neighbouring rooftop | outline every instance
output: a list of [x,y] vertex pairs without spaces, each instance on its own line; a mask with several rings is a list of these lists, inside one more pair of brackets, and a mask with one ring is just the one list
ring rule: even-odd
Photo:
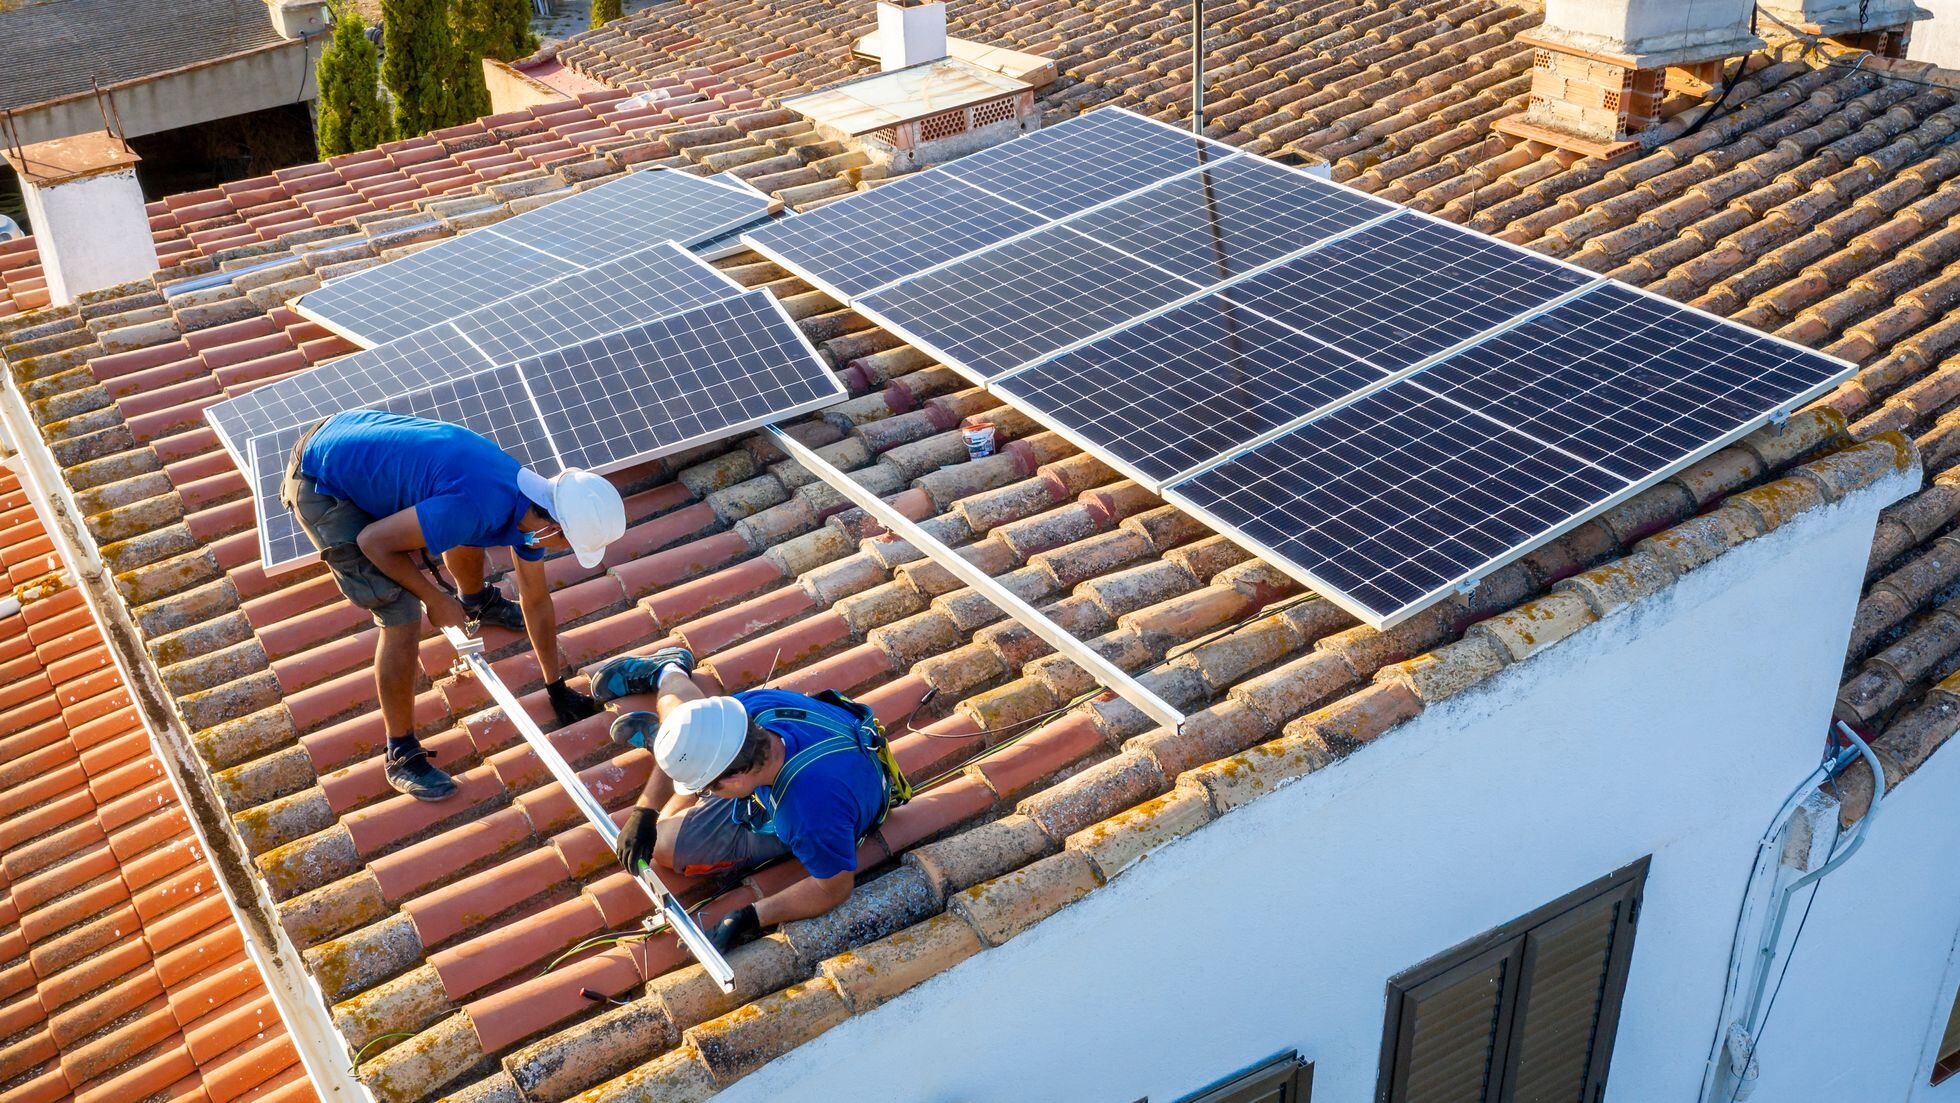
[[38,0],[0,8],[0,109],[15,110],[90,91],[95,84],[110,86],[284,43],[268,14],[265,0],[176,0],[132,5],[106,0]]
[[[1859,376],[1781,429],[1755,434],[1389,632],[1371,630],[754,253],[719,262],[741,284],[773,290],[852,390],[853,398],[791,430],[1193,717],[1181,735],[1154,729],[1039,642],[753,435],[623,472],[632,526],[608,568],[547,564],[572,662],[684,641],[723,685],[846,689],[892,722],[940,691],[897,746],[908,775],[940,781],[866,842],[864,879],[846,907],[738,951],[739,993],[723,998],[671,943],[594,948],[546,970],[571,945],[636,922],[644,902],[476,685],[452,678],[440,638],[425,641],[417,720],[463,788],[456,802],[425,806],[390,793],[380,777],[381,724],[366,702],[373,629],[317,568],[269,579],[257,566],[249,491],[200,415],[211,402],[351,350],[286,305],[321,279],[505,217],[639,164],[734,172],[798,209],[871,185],[864,162],[773,101],[863,71],[851,48],[870,15],[819,4],[703,0],[660,7],[572,40],[559,62],[608,83],[685,89],[680,98],[622,112],[625,86],[275,177],[251,207],[216,189],[157,279],[0,320],[0,346],[222,801],[351,1048],[376,1042],[362,1070],[383,1099],[700,1098],[844,1019],[1016,934],[1122,871],[1137,855],[1364,745],[1413,715],[1654,592],[1721,552],[1919,459],[1928,482],[1880,520],[1840,705],[1875,732],[1889,780],[1902,777],[1960,728],[1960,619],[1954,615],[1960,404],[1960,189],[1960,106],[1935,72],[1892,73],[1790,54],[1756,58],[1718,116],[1667,120],[1635,156],[1604,164],[1501,138],[1489,124],[1523,104],[1536,12],[1496,3],[1324,2],[1214,8],[1212,132],[1247,149],[1322,157],[1344,181],[1859,362]],[[1041,96],[1051,116],[1110,101],[1175,120],[1187,107],[1182,8],[1095,0],[1077,5],[978,3],[954,10],[954,34],[1054,56],[1063,75]],[[599,718],[552,735],[608,806],[623,809],[651,766],[645,752],[614,753]],[[492,636],[499,672],[549,722],[535,663],[516,639]],[[797,876],[780,865],[713,899],[707,921]],[[1002,453],[970,462],[957,428],[978,414],[997,425]],[[286,185],[305,185],[345,202],[313,210]],[[469,166],[438,191],[412,170]],[[157,287],[229,272],[237,275],[170,297]],[[617,1008],[581,999],[580,986],[627,999]]]

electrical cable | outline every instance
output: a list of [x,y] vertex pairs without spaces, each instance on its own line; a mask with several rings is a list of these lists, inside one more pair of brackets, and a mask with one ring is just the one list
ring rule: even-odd
[[[1762,1018],[1750,1040],[1748,1051],[1739,1064],[1740,1071],[1746,1071],[1753,1062],[1783,983],[1802,937],[1817,896],[1821,891],[1823,881],[1819,879],[1813,887],[1788,946],[1776,983],[1765,1006]],[[1827,855],[1834,854],[1843,834],[1842,822],[1833,814],[1835,831]],[[1732,1090],[1728,1103],[1737,1103],[1745,1083],[1738,1071],[1736,1086]],[[1835,787],[1835,777],[1826,783]]]

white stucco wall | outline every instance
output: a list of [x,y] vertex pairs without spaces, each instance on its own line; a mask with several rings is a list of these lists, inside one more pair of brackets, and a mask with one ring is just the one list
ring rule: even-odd
[[728,1103],[847,1099],[902,1075],[907,1099],[929,1102],[1171,1099],[1289,1047],[1315,1062],[1317,1103],[1373,1099],[1389,977],[1645,855],[1653,855],[1607,1097],[1616,1103],[1695,1099],[1712,1038],[1739,898],[1760,836],[1782,800],[1818,760],[1877,507],[1902,492],[1907,479],[1895,476],[1831,509],[1817,511],[1689,575],[1671,591],[1614,616],[1403,726],[1345,760],[1201,829],[1005,946],[984,952],[887,1005],[843,1024],[731,1087]]
[[1916,22],[1913,27],[1907,55],[1909,59],[1927,61],[1949,68],[1960,67],[1960,0],[1916,0],[1918,6],[1932,12],[1933,19]]
[[86,292],[149,276],[158,269],[158,257],[140,186],[133,168],[44,187],[25,182],[22,191],[54,306],[64,305]]

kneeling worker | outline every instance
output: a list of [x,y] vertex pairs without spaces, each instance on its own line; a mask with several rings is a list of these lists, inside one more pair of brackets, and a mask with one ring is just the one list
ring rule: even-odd
[[709,934],[723,952],[758,936],[763,928],[826,913],[846,900],[853,889],[858,845],[910,792],[869,709],[830,691],[816,697],[778,689],[754,689],[727,696],[706,696],[691,679],[693,655],[683,648],[667,648],[646,657],[620,657],[599,666],[592,676],[594,695],[601,703],[632,694],[657,692],[657,713],[627,712],[612,724],[616,743],[652,747],[657,765],[620,831],[616,856],[632,872],[651,861],[686,875],[745,872],[788,854],[803,866],[810,878],[729,914]]
[[[557,626],[541,561],[546,549],[571,548],[582,567],[594,567],[626,527],[623,500],[606,478],[571,468],[546,481],[486,438],[456,425],[378,411],[353,411],[330,416],[303,435],[293,449],[281,495],[351,602],[370,611],[381,632],[376,651],[375,682],[387,737],[385,776],[394,789],[422,800],[439,800],[454,794],[455,782],[432,763],[414,735],[414,700],[422,613],[437,627],[461,627],[472,620],[528,632],[560,724],[596,714],[592,699],[565,686],[557,644]],[[508,545],[513,554],[521,609],[486,583],[484,548]],[[416,557],[433,569],[432,555],[440,555],[456,582],[457,598],[423,572]]]

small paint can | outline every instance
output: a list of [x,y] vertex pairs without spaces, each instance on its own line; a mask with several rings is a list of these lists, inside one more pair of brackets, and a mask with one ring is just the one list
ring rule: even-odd
[[995,451],[995,426],[988,422],[976,422],[962,428],[962,437],[966,446],[970,460],[977,460],[993,455]]

